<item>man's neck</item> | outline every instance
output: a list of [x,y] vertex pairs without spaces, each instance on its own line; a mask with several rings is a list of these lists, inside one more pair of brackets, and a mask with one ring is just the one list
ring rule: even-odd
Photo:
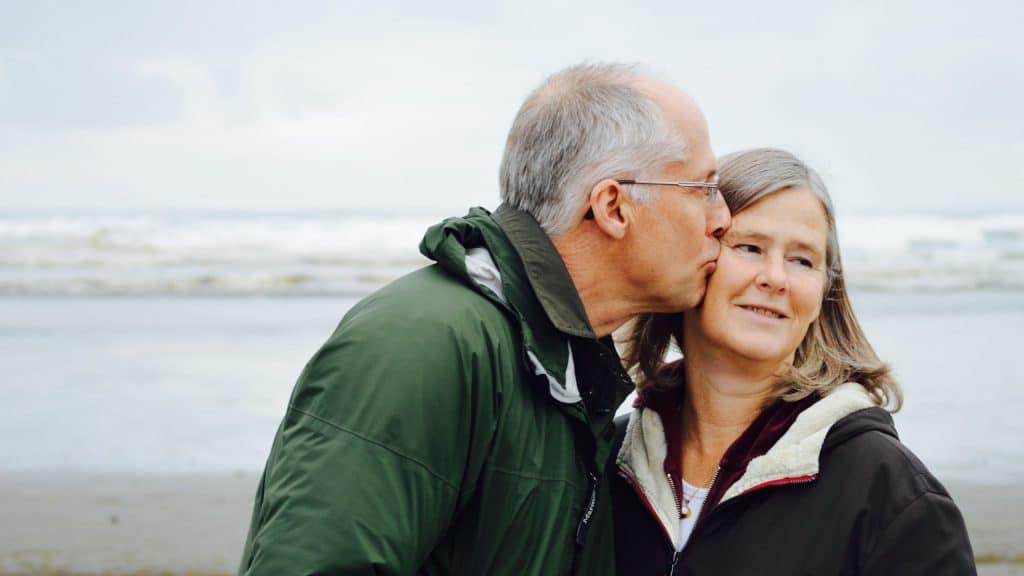
[[615,270],[608,269],[602,264],[615,261],[613,257],[607,256],[595,259],[594,254],[602,254],[608,247],[581,237],[564,237],[552,239],[576,288],[595,334],[600,338],[609,335],[639,313],[635,305],[619,296],[629,292],[622,284],[621,277]]

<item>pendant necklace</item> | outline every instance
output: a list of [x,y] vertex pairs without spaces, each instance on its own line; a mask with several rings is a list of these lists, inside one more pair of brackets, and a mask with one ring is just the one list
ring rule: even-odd
[[682,498],[680,509],[680,517],[684,519],[689,518],[692,513],[690,506],[690,503],[700,490],[706,488],[710,488],[714,483],[720,471],[720,467],[716,467],[716,469],[711,477],[710,481],[703,486],[698,488],[687,498],[685,487],[685,483],[681,488]]

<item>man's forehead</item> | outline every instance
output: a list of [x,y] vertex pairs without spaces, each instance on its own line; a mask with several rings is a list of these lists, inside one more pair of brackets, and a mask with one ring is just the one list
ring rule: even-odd
[[686,149],[680,151],[680,158],[687,158],[676,169],[685,168],[687,173],[694,177],[705,179],[716,173],[716,160],[710,147],[709,132],[705,116],[695,101],[684,91],[668,83],[650,77],[638,77],[637,87],[649,95],[660,107],[670,128],[679,132],[686,144]]
[[686,160],[680,160],[667,164],[667,170],[671,173],[687,174],[686,179],[704,181],[713,181],[717,176],[717,165],[714,156],[711,154],[696,155],[692,153],[688,155]]

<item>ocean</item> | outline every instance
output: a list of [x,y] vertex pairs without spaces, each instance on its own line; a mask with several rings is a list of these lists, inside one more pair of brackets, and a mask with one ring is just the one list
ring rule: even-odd
[[[294,382],[306,361],[326,338],[355,299],[346,297],[37,297],[0,297],[0,353],[5,371],[0,389],[0,471],[61,468],[124,474],[185,474],[260,470]],[[903,440],[942,478],[992,484],[1024,482],[1024,383],[1010,366],[1019,345],[1017,333],[1024,320],[1024,292],[858,292],[852,295],[866,332],[881,356],[892,365],[906,395],[905,408],[894,416]]]

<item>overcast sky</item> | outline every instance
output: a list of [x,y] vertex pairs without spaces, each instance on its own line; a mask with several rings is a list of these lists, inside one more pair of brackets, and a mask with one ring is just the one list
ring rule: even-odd
[[1012,1],[912,1],[562,2],[538,0],[507,2],[202,2],[0,1],[0,212],[77,210],[355,211],[461,212],[468,206],[497,203],[497,169],[508,125],[525,95],[549,73],[582,60],[637,62],[690,92],[706,111],[716,153],[765,144],[797,151],[823,174],[842,213],[1024,210],[1024,8]]

